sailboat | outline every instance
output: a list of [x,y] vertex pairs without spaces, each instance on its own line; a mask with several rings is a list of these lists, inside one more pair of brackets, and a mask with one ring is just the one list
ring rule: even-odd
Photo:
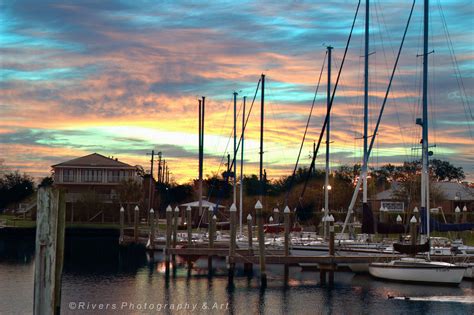
[[[429,251],[426,259],[422,258],[409,257],[391,261],[387,263],[371,263],[369,266],[369,273],[375,277],[388,280],[414,282],[444,284],[457,285],[461,282],[466,270],[466,266],[458,266],[450,263],[435,261],[431,261]],[[427,82],[428,74],[428,30],[429,8],[429,0],[424,0],[424,37],[423,60],[423,94],[422,98],[423,106],[423,115],[422,119],[417,119],[417,124],[422,125],[422,162],[421,185],[421,209],[423,223],[422,226],[429,242],[430,225],[429,212],[429,201],[428,148],[428,105],[427,92],[428,86]]]

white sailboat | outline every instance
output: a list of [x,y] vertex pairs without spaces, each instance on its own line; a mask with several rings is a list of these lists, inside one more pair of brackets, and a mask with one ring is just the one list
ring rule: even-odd
[[[375,277],[388,280],[429,283],[459,285],[463,277],[466,270],[466,266],[459,266],[445,262],[431,261],[429,250],[427,259],[413,258],[404,258],[386,263],[371,263],[369,266],[369,273]],[[428,29],[429,7],[429,0],[424,0],[424,34],[423,69],[423,117],[421,122],[422,128],[422,163],[421,186],[421,201],[422,213],[425,213],[426,227],[426,233],[428,240],[430,231],[429,218],[429,186],[428,163],[428,122],[427,97],[428,59]],[[416,123],[420,123],[419,118]]]

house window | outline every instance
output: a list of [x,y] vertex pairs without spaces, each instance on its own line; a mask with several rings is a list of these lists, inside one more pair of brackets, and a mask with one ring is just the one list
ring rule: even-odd
[[115,170],[113,171],[108,171],[108,182],[111,183],[116,183],[120,181],[119,175],[119,171]]
[[74,169],[64,169],[63,172],[63,181],[66,182],[74,182],[75,180],[75,174]]
[[92,170],[83,170],[82,173],[82,178],[84,182],[102,182],[102,170],[96,170],[90,169]]

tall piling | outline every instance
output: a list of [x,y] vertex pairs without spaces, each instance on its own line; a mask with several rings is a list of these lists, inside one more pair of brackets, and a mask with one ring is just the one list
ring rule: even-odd
[[169,250],[171,247],[172,224],[172,209],[170,205],[166,208],[166,233],[165,254],[165,260],[166,276],[169,276],[170,261],[170,257]]
[[124,240],[124,213],[125,211],[123,207],[121,207],[119,211],[120,215],[120,229],[119,244],[123,244]]
[[[329,255],[334,257],[335,253],[335,243],[334,245],[335,240],[335,236],[334,223],[335,219],[332,214],[326,219],[329,223]],[[330,267],[328,278],[329,285],[333,285],[334,281],[334,272],[335,266],[333,263]]]
[[38,191],[37,202],[37,217],[36,240],[35,261],[33,310],[35,315],[46,314],[60,314],[61,290],[61,283],[64,255],[65,213],[66,211],[64,193],[49,187],[40,187]]
[[259,248],[259,260],[261,279],[261,286],[266,288],[267,284],[267,279],[265,261],[265,243],[263,227],[264,222],[263,213],[263,207],[260,201],[261,200],[258,200],[255,206],[257,221],[258,234]]
[[186,209],[186,216],[187,234],[188,246],[191,246],[192,244],[192,209],[189,205]]
[[[250,213],[249,213],[247,217],[248,241],[248,246],[249,256],[252,255],[253,255],[253,237],[252,233],[253,225],[253,219]],[[247,273],[252,273],[253,269],[253,264],[251,263],[244,263],[244,271]]]
[[[287,258],[289,256],[290,236],[290,215],[291,211],[287,205],[284,209],[284,254]],[[289,268],[288,264],[285,264],[284,268],[284,272],[285,284],[287,284],[289,276]]]
[[135,244],[138,244],[139,228],[139,208],[137,204],[134,209],[134,240]]
[[234,260],[236,244],[236,239],[237,217],[237,208],[235,204],[232,204],[230,208],[230,236],[229,257],[229,276],[230,280],[232,280],[234,275],[235,264]]
[[417,220],[415,216],[413,216],[410,221],[410,232],[411,244],[413,247],[413,249],[416,245],[417,237]]
[[150,217],[149,227],[150,231],[149,236],[149,248],[152,250],[156,249],[155,248],[155,215],[154,210],[152,207],[150,210],[149,219]]

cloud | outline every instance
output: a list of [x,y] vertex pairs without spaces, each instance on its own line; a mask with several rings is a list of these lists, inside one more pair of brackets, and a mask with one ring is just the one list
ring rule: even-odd
[[[183,180],[195,176],[197,165],[195,154],[197,150],[197,98],[206,95],[206,149],[208,161],[205,172],[210,173],[220,166],[222,157],[232,150],[227,137],[232,133],[232,92],[239,92],[238,109],[243,95],[248,96],[247,113],[261,72],[266,74],[265,156],[269,175],[282,174],[297,154],[325,54],[325,45],[334,45],[332,85],[334,85],[357,3],[340,0],[322,3],[306,2],[275,3],[247,1],[226,1],[203,3],[188,1],[163,2],[147,1],[42,1],[40,6],[36,1],[26,0],[1,4],[0,47],[0,115],[1,119],[0,140],[2,152],[6,152],[5,164],[38,174],[47,173],[52,157],[70,158],[93,151],[123,156],[134,163],[144,164],[144,154],[154,148],[162,151],[175,163],[174,176]],[[470,177],[474,178],[473,147],[472,89],[473,85],[472,30],[469,22],[474,10],[468,1],[432,3],[430,48],[436,51],[430,55],[430,140],[436,144],[435,154],[463,167]],[[380,128],[375,151],[379,161],[395,162],[415,158],[411,149],[420,140],[420,131],[414,120],[420,115],[421,28],[422,3],[416,5],[413,19]],[[361,8],[333,107],[331,127],[335,163],[353,163],[360,161],[362,124],[363,58],[364,12]],[[370,58],[370,130],[373,130],[411,4],[391,0],[372,3]],[[255,171],[258,159],[260,94],[258,92],[246,134],[248,171]],[[325,113],[326,77],[324,72],[304,150],[309,153],[313,141],[318,139]],[[36,164],[30,164],[26,152],[28,147],[45,151],[35,154]],[[447,41],[444,20],[455,52],[454,57]],[[453,69],[460,70],[463,86]]]

